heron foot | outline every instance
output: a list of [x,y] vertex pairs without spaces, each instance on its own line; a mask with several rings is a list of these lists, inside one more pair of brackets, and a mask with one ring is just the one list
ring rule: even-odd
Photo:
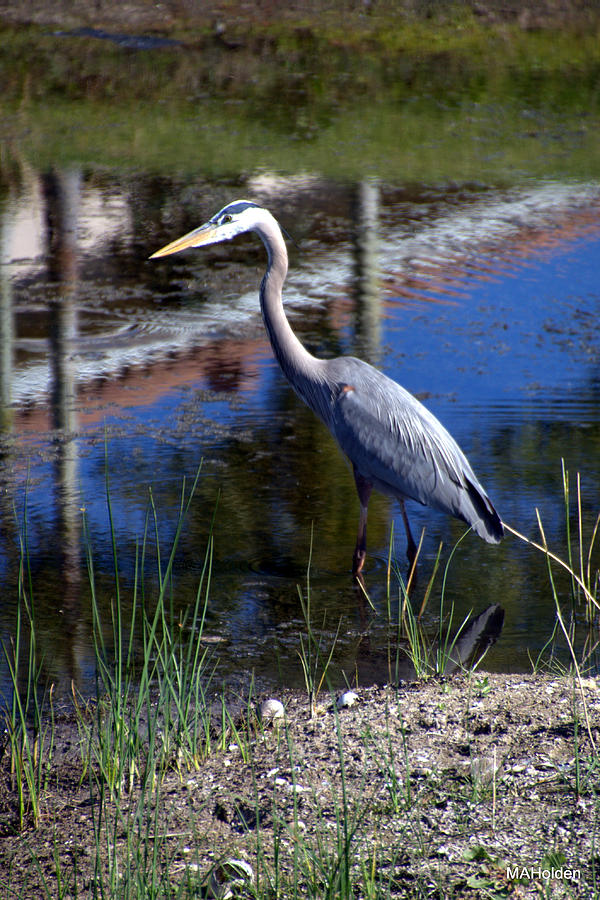
[[355,578],[362,578],[361,574],[363,569],[366,558],[366,550],[357,546],[355,550],[353,558],[353,562],[352,573]]

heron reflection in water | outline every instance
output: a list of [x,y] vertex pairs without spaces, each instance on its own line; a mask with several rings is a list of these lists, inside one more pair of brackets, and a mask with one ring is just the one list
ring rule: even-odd
[[238,200],[226,206],[206,223],[155,252],[151,258],[162,257],[189,248],[203,246],[231,239],[245,232],[254,232],[263,240],[268,256],[268,265],[260,286],[260,303],[265,326],[276,358],[284,374],[296,392],[325,424],[352,465],[360,506],[358,531],[353,560],[353,575],[360,576],[366,556],[368,502],[373,488],[399,501],[407,537],[407,556],[412,567],[417,551],[405,509],[405,499],[413,500],[464,520],[482,539],[497,544],[504,534],[503,524],[460,447],[434,415],[401,386],[367,363],[354,357],[342,357],[326,360],[318,359],[308,352],[293,332],[283,310],[282,291],[288,268],[287,248],[279,224],[269,211],[248,200]]

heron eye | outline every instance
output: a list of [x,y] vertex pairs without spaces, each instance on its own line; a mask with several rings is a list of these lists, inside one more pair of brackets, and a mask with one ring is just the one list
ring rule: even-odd
[[231,222],[233,217],[229,214],[225,214],[227,215],[224,215],[221,221],[221,224],[227,224]]

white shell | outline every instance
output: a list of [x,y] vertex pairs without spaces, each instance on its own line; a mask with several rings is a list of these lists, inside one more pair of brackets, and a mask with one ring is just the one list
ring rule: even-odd
[[359,699],[357,694],[351,690],[347,690],[338,698],[337,703],[338,710],[340,709],[354,705],[357,701]]
[[212,871],[207,888],[207,896],[216,900],[228,900],[234,896],[234,889],[245,887],[253,881],[253,871],[251,866],[243,860],[231,858],[216,866]]
[[283,704],[278,700],[271,698],[261,702],[259,710],[261,720],[271,720],[283,718],[285,712]]

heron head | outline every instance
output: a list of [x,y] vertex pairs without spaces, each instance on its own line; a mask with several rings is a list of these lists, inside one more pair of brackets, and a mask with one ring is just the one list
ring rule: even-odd
[[237,200],[224,207],[206,223],[168,244],[151,255],[150,259],[166,256],[188,248],[199,247],[231,239],[240,234],[254,229],[257,223],[257,218],[266,211],[254,203],[247,200]]

